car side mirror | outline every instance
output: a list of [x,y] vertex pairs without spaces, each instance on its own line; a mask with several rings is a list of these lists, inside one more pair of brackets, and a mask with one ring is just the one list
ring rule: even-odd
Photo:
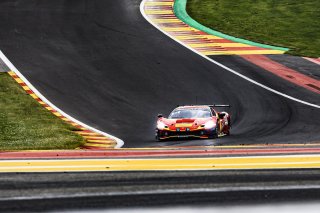
[[162,114],[158,114],[157,116],[158,118],[162,118],[164,116]]
[[220,113],[218,114],[219,118],[219,119],[223,119],[225,115],[224,113]]

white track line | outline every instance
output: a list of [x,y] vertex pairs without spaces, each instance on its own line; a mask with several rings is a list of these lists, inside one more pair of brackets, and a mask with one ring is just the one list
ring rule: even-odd
[[275,186],[236,186],[238,187],[232,186],[223,187],[207,188],[192,188],[184,189],[186,188],[178,189],[162,189],[134,191],[122,191],[89,193],[67,194],[51,194],[49,193],[41,195],[35,196],[26,196],[6,197],[0,198],[0,201],[10,201],[31,200],[54,199],[76,198],[95,197],[100,197],[105,196],[103,197],[120,196],[128,196],[151,195],[175,194],[179,194],[208,193],[212,193],[235,192],[261,191],[271,191],[294,190],[306,190],[313,189],[311,190],[320,189],[320,186],[315,184],[311,184],[307,185],[289,185],[281,186],[277,185]]
[[151,21],[149,17],[145,14],[144,8],[145,2],[148,0],[143,0],[140,4],[140,11],[144,18],[152,25],[160,31],[183,46],[202,57],[215,64],[236,75],[256,85],[276,94],[284,97],[291,100],[316,108],[320,109],[320,105],[313,104],[299,99],[293,97],[280,92],[264,85],[250,78],[245,76],[226,66],[212,59],[205,55],[204,55],[197,51],[186,45],[182,42],[178,40],[163,30]]
[[12,71],[22,79],[27,85],[41,100],[47,104],[52,108],[57,111],[64,116],[70,120],[88,129],[98,133],[115,140],[117,143],[116,147],[114,148],[121,148],[124,144],[123,140],[120,139],[114,136],[96,129],[92,127],[85,124],[69,115],[64,112],[52,103],[47,99],[30,83],[19,71],[9,60],[3,53],[4,52],[0,51],[0,57],[3,61],[9,68]]
[[320,65],[320,61],[315,60],[317,59],[306,57],[302,57],[305,59],[318,65]]

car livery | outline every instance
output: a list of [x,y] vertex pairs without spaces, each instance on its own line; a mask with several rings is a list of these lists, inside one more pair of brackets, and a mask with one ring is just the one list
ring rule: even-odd
[[190,105],[186,106],[179,106],[172,111],[168,117],[169,118],[165,118],[159,113],[156,128],[156,140],[160,141],[163,140],[173,138],[217,138],[218,136],[229,135],[231,126],[231,120],[230,115],[226,112],[220,112],[216,111],[215,107],[230,107],[230,105]]

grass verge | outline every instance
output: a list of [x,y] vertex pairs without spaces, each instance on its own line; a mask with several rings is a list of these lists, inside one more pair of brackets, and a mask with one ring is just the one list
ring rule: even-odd
[[38,103],[21,88],[20,85],[15,82],[13,78],[6,73],[0,73],[0,150],[39,150],[62,149],[73,149],[82,145],[86,141],[80,136],[72,131],[76,130],[72,125],[67,124],[44,108]]
[[294,0],[244,0],[240,1],[226,0],[188,0],[187,5],[187,12],[193,19],[206,26],[229,35],[266,44],[286,47],[290,48],[289,54],[313,57],[320,57],[320,0],[293,1]]

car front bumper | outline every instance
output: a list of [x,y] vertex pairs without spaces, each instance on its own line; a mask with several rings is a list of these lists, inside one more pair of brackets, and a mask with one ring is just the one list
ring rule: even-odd
[[180,131],[166,130],[162,130],[156,129],[156,138],[161,140],[170,139],[189,138],[209,138],[214,137],[216,133],[216,129],[215,128],[213,129],[208,129],[210,130],[202,129],[199,130],[199,129],[191,131]]

